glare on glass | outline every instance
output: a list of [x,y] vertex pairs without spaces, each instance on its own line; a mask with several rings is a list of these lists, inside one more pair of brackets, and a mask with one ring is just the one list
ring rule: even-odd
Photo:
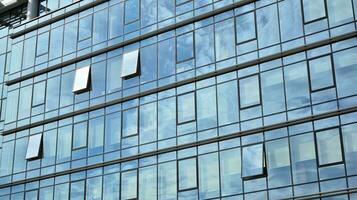
[[79,93],[84,91],[88,89],[89,85],[89,78],[90,70],[90,66],[86,66],[76,70],[74,83],[73,86],[73,92],[75,93]]
[[138,65],[139,51],[138,49],[133,51],[125,53],[124,52],[122,66],[122,70],[121,77],[123,78],[128,77],[134,75],[136,75],[138,72]]
[[38,135],[34,135],[30,136],[27,149],[26,157],[27,161],[29,159],[35,159],[39,157],[40,155],[40,148],[42,141],[42,134],[36,134]]

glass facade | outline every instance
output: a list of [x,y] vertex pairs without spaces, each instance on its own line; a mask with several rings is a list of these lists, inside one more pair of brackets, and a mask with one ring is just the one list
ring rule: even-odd
[[0,200],[85,199],[158,200],[191,199],[253,200],[258,199],[324,199],[353,200],[357,198],[357,77],[357,0],[104,0],[100,1],[44,0],[39,2],[39,16],[32,20],[23,20],[19,14],[26,11],[25,4],[0,16],[6,24],[0,23],[0,106]]

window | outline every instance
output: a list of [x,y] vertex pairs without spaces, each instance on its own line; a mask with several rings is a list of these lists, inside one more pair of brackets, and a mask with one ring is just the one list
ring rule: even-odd
[[357,59],[356,61],[357,53],[357,48],[354,48],[338,52],[333,55],[335,68],[337,92],[339,98],[346,97],[348,96],[357,94],[357,86],[356,88],[355,84],[357,81]]
[[142,105],[140,108],[140,118],[139,116],[140,122],[140,134],[139,136],[140,144],[142,144],[150,142],[157,140],[157,104],[155,103],[149,103],[151,104]]
[[339,1],[333,0],[329,0],[325,1],[327,2],[328,13],[329,23],[330,27],[332,27],[346,23],[352,21],[353,19],[352,3],[351,0],[337,0]]
[[102,194],[102,177],[100,176],[98,177],[87,179],[86,186],[86,199],[95,200],[101,200]]
[[290,138],[291,160],[292,164],[293,180],[295,184],[310,182],[317,180],[316,158],[314,140],[312,133],[309,133],[301,135],[295,136]]
[[253,76],[251,77],[250,77],[242,79],[239,80],[240,100],[240,104],[241,108],[249,107],[252,106],[260,104],[260,91],[259,80],[258,76]]
[[124,78],[128,78],[132,76],[137,75],[138,71],[138,63],[139,55],[139,51],[138,49],[133,51],[125,53],[124,53],[123,57],[122,70],[121,77]]
[[159,164],[158,167],[158,195],[159,199],[176,199],[177,195],[177,168],[176,161],[171,161],[173,162],[168,162]]
[[195,47],[196,67],[198,67],[203,66],[214,62],[214,55],[215,51],[214,46],[214,30],[213,25],[198,29],[195,32]]
[[238,89],[237,82],[236,80],[224,83],[217,86],[217,91],[218,113],[218,121],[220,126],[223,125],[234,123],[239,121],[239,112],[238,95],[237,93]]
[[256,144],[258,145],[254,145],[248,146],[243,148],[242,167],[242,175],[243,179],[247,180],[257,178],[265,175],[266,174],[265,155],[264,151],[263,144]]
[[112,173],[114,174],[105,175],[103,178],[103,200],[117,200],[119,199],[120,191],[120,173]]
[[99,118],[92,119],[89,121],[88,128],[88,155],[90,156],[97,155],[103,153],[104,145],[103,146],[104,140],[104,117],[97,117]]
[[72,126],[68,125],[70,126],[68,126],[58,129],[57,151],[57,163],[62,162],[66,162],[70,160],[71,159],[71,155],[72,149],[71,150],[72,144]]
[[136,108],[131,108],[133,109],[126,110],[122,112],[123,117],[122,118],[122,136],[125,137],[136,135],[138,132],[138,109]]
[[137,199],[156,199],[157,193],[157,167],[155,166],[150,166],[148,167],[140,168],[139,171],[139,198]]
[[105,152],[109,152],[111,151],[120,149],[121,131],[121,113],[119,112],[115,113],[113,113],[106,116],[105,121]]
[[72,182],[70,186],[70,199],[73,200],[81,200],[85,198],[84,196],[85,188],[85,181],[78,181],[76,182]]
[[232,195],[240,193],[242,193],[243,189],[241,175],[241,149],[239,148],[235,148],[233,149],[222,151],[220,153],[220,170],[221,186],[221,190],[222,196]]
[[275,69],[277,70],[272,70],[265,72],[261,74],[262,99],[263,109],[264,114],[271,114],[280,112],[285,110],[285,95],[284,91],[283,74],[281,69]]
[[218,153],[210,153],[212,154],[208,154],[199,156],[198,160],[199,172],[199,192],[200,198],[207,199],[208,199],[220,196],[219,172],[219,168]]
[[258,38],[259,48],[261,48],[269,46],[278,43],[280,39],[279,30],[277,6],[278,5],[274,4],[260,9],[256,11],[257,19],[257,26]]
[[280,25],[281,39],[282,41],[286,41],[299,37],[303,35],[303,27],[301,7],[301,1],[291,0],[285,0],[287,1],[282,1],[278,3],[279,5],[279,19]]
[[73,132],[73,140],[72,147],[73,149],[77,149],[81,148],[86,147],[87,143],[87,123],[86,121],[74,125]]
[[216,100],[216,86],[212,86],[207,88],[203,89],[197,91],[197,122],[198,130],[202,130],[212,128],[217,126],[217,121]]
[[266,143],[267,160],[268,174],[269,174],[268,178],[268,182],[269,188],[286,186],[291,184],[291,178],[290,161],[288,141],[287,139],[279,139],[281,140],[277,140],[271,141]]
[[193,45],[193,33],[191,32],[177,37],[177,62],[180,62],[185,61],[193,57],[194,56]]
[[236,29],[237,33],[236,40],[237,38],[237,43],[240,43],[248,41],[256,38],[255,21],[254,11],[249,13],[236,17]]
[[85,66],[87,67],[83,67],[76,70],[74,82],[73,87],[73,92],[76,93],[80,93],[86,91],[88,88],[89,90],[90,76],[90,66]]
[[319,166],[320,166],[337,163],[342,162],[342,151],[340,137],[340,132],[338,128],[334,128],[336,129],[332,129],[318,132],[315,133],[316,139],[317,148],[318,156],[318,160]]
[[357,128],[357,124],[355,123],[353,124],[347,125],[342,127],[342,133],[343,137],[344,147],[345,156],[347,173],[348,175],[357,174],[357,167],[356,169],[357,163],[357,145],[356,140],[357,142],[357,136],[356,132]]
[[309,105],[310,103],[310,97],[309,84],[308,80],[306,63],[302,62],[285,67],[284,69],[285,87],[286,91],[287,105],[288,109],[298,108],[304,106]]
[[306,23],[317,19],[322,18],[326,16],[325,9],[325,5],[324,0],[303,0],[303,7],[304,15],[304,19]]
[[178,119],[178,124],[188,122],[195,120],[195,93],[192,92],[190,93],[178,96],[177,99],[177,103]]
[[196,158],[189,158],[191,159],[187,159],[178,161],[178,166],[179,172],[178,170],[179,186],[179,191],[197,188],[197,173]]
[[311,85],[311,89],[312,91],[326,88],[327,87],[333,86],[334,83],[332,69],[331,58],[330,56],[326,56],[324,57],[323,57],[312,60],[309,61],[309,66]]
[[132,171],[123,172],[121,175],[121,199],[123,200],[132,199],[136,199],[137,197],[137,172],[136,170],[132,170]]
[[174,97],[170,97],[172,98],[165,99],[158,101],[158,138],[159,140],[168,138],[173,137],[176,135],[176,98]]
[[[176,56],[175,39],[173,38],[162,41],[161,40],[158,44],[158,74],[159,78],[160,78],[175,74],[176,69],[175,54]],[[163,0],[166,1],[168,0]]]
[[224,21],[220,22],[215,25],[215,41],[216,57],[216,61],[219,61],[230,58],[230,57],[235,56],[235,38],[234,21],[233,19],[229,19]]
[[36,134],[38,135],[34,135],[30,136],[27,148],[26,157],[27,160],[39,158],[40,157],[42,142],[42,134]]

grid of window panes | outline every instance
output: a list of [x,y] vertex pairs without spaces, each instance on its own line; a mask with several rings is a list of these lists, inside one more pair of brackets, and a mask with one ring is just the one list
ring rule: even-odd
[[[202,131],[206,129],[233,123],[241,122],[242,130],[294,119],[355,106],[357,90],[353,85],[357,78],[356,66],[357,48],[357,38],[347,40],[317,48],[246,68],[216,77],[205,79],[201,81],[164,92],[169,96],[178,96],[172,100],[172,105],[177,105],[177,128]],[[12,85],[7,88],[7,103],[5,119],[5,129],[8,130],[69,113],[113,100],[157,87],[157,82],[148,85],[144,84],[140,87],[135,86],[138,81],[154,75],[151,50],[145,53],[141,50],[140,61],[141,75],[128,79],[120,79],[120,67],[121,53],[117,51],[111,52],[77,64],[77,68],[90,65],[91,75],[84,78],[90,80],[90,90],[79,94],[73,93],[72,88],[75,73],[76,65],[72,65],[22,82],[18,84]],[[143,107],[141,101],[154,101],[161,98],[156,93],[150,96],[132,100],[133,111],[129,112],[123,107],[123,116],[130,112],[130,120],[138,121],[138,113],[142,108],[153,114],[152,110],[156,110],[157,103]],[[177,75],[172,81],[184,80],[190,77]],[[195,70],[198,75],[206,71]],[[176,130],[176,124],[172,125]],[[173,109],[171,113],[176,113]],[[207,65],[206,69],[210,69]]]
[[[224,199],[250,199],[277,199],[325,192],[357,186],[357,146],[354,142],[357,138],[355,132],[357,128],[357,112],[295,125],[231,139],[219,141],[193,147],[142,158],[96,168],[56,177],[0,189],[1,199],[24,199],[62,199],[104,199],[170,199],[193,198],[205,199],[222,197]],[[13,166],[1,166],[1,173],[10,169],[18,170],[26,166],[20,159],[24,148],[17,148],[26,143],[27,137],[20,136],[16,141],[4,142],[4,150],[16,154]],[[41,171],[34,166],[38,164],[28,162],[27,166],[34,168],[26,174],[30,177],[38,175]],[[352,193],[331,197],[339,199],[355,199],[357,195]],[[62,137],[66,132],[58,133],[58,137]],[[57,159],[61,157],[62,153],[57,152]],[[64,144],[62,139],[58,138],[58,142]],[[13,158],[11,156],[3,159]]]
[[[303,12],[316,5],[312,3],[305,3],[305,10],[299,1],[286,0],[275,3],[265,3],[258,1],[195,23],[140,42],[141,44],[134,44],[125,48],[134,48],[159,41],[158,47],[150,47],[153,48],[164,49],[169,47],[170,51],[160,58],[170,59],[172,63],[167,63],[167,71],[163,76],[171,75],[173,69],[180,72],[196,67],[196,68],[222,61],[227,65],[242,62],[307,44],[355,30],[352,0],[343,0],[337,5],[334,0],[327,1],[326,5],[329,15],[325,14],[319,21],[303,21]],[[76,58],[138,36],[157,29],[157,13],[170,13],[169,18],[175,20],[174,16],[179,14],[176,8],[176,14],[164,4],[163,11],[159,12],[155,6],[146,6],[135,2],[139,0],[128,0],[130,1],[115,3],[110,1],[64,19],[14,39],[12,43],[13,57],[10,67],[10,79],[14,78]],[[146,20],[151,19],[153,15],[153,22],[149,20],[148,24],[153,24],[154,28],[144,26]],[[237,60],[226,60],[238,55]],[[147,13],[141,13],[143,19],[139,19],[140,10]],[[162,25],[164,27],[176,22],[172,21],[171,23]],[[192,4],[192,0],[182,5]],[[122,11],[130,8],[130,13]],[[135,22],[129,23],[132,17]],[[37,45],[36,51],[32,50]],[[162,2],[172,2],[170,1],[158,1]],[[175,49],[175,40],[177,44]]]
[[[216,137],[311,116],[356,106],[356,88],[351,86],[357,80],[355,59],[357,52],[357,48],[350,45],[357,41],[354,37],[353,40],[344,41],[298,54],[283,58],[284,64],[279,65],[280,59],[225,74],[138,98],[111,106],[26,130],[4,136],[4,144],[12,144],[12,148],[23,150],[16,155],[12,155],[13,151],[5,151],[10,155],[3,157],[15,157],[19,159],[15,163],[22,166],[15,170],[11,171],[11,167],[3,167],[9,170],[2,174],[9,182],[11,176],[6,176],[13,174],[13,180],[26,178],[28,171],[41,168],[38,175],[43,175],[73,168],[131,156],[138,154]],[[32,161],[27,166],[25,156],[28,143],[25,136],[41,134],[43,132],[43,158]],[[29,105],[28,100],[31,96],[21,97],[27,92],[15,90],[21,96],[8,100],[18,105],[17,98]],[[59,102],[62,98],[47,96],[49,102]],[[66,86],[66,93],[72,94],[71,87]],[[15,142],[15,138],[23,138],[22,144]],[[31,111],[20,107],[19,112]],[[306,61],[306,55],[314,55]],[[46,91],[55,92],[52,87]],[[315,73],[322,67],[321,73]],[[6,112],[7,116],[12,116],[10,112]],[[93,73],[93,81],[97,73]],[[92,93],[96,86],[92,85]],[[15,107],[9,111],[17,111]],[[331,48],[336,50],[331,54]],[[60,88],[61,84],[54,84]],[[10,90],[7,94],[14,94]],[[12,164],[8,161],[3,164]],[[34,98],[42,96],[37,94]]]
[[[8,39],[8,29],[0,29],[0,48],[1,128],[11,133],[0,137],[0,200],[17,199],[131,199],[275,199],[316,194],[357,187],[357,112],[339,115],[336,111],[354,109],[357,105],[357,37],[351,38],[233,71],[233,66],[337,36],[356,31],[357,0],[260,0],[111,51],[105,48],[173,24],[240,1],[226,0],[111,0],[13,39]],[[108,52],[38,75],[32,73],[83,56],[100,49]],[[43,0],[40,6],[40,14],[47,13],[75,2],[71,0]],[[176,87],[175,83],[230,67],[231,72],[220,75],[211,75],[202,80]],[[171,86],[167,89],[107,106],[105,104],[163,86]],[[321,199],[357,199],[357,193],[347,193]],[[17,78],[30,74],[30,78],[6,86],[2,81]],[[72,116],[50,123],[41,123],[46,120],[65,115]],[[331,117],[309,121],[316,115],[330,113]],[[98,105],[95,110],[74,115],[74,111],[81,111]],[[304,119],[305,123],[286,126],[296,119]],[[280,126],[269,131],[257,129],[272,125]],[[17,131],[13,128],[34,125],[28,129]],[[254,134],[238,135],[254,129]],[[51,178],[56,172],[64,175]]]

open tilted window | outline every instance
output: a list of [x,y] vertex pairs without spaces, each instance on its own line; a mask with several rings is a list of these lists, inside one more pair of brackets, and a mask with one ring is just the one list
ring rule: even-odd
[[41,156],[42,144],[42,134],[38,134],[30,136],[27,148],[26,157],[27,160],[31,160],[39,158]]
[[124,78],[129,78],[138,74],[139,70],[138,71],[139,57],[139,49],[132,51],[125,53],[124,53],[123,57],[122,68],[121,77]]
[[87,66],[80,68],[76,70],[74,82],[73,87],[73,92],[75,93],[79,93],[84,92],[88,90],[90,85],[90,66]]
[[266,175],[266,163],[265,158],[264,145],[262,144],[255,144],[257,145],[246,146],[248,147],[243,147],[242,168],[242,176],[244,180],[248,180],[261,177]]

